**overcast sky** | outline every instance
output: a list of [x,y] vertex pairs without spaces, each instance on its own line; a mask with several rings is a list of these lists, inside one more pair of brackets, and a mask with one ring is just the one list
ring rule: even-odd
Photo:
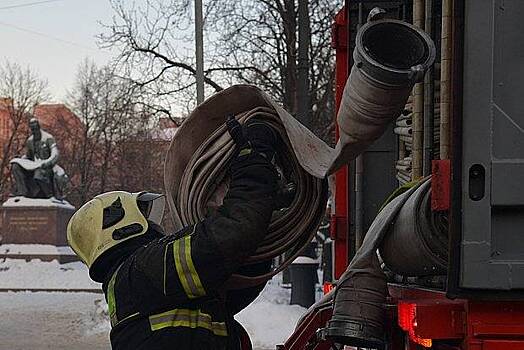
[[102,31],[99,21],[107,23],[111,20],[112,14],[109,0],[0,0],[0,57],[24,65],[29,65],[43,77],[49,81],[49,86],[55,102],[63,101],[66,95],[66,91],[72,87],[78,65],[85,57],[89,57],[99,64],[105,64],[109,59],[111,54],[97,48],[95,36]]

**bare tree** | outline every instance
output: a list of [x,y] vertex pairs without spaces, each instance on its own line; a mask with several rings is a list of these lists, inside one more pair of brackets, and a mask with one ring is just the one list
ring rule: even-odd
[[74,113],[81,119],[84,125],[81,135],[74,140],[76,144],[72,147],[77,150],[77,156],[72,164],[70,164],[70,177],[79,182],[72,186],[73,190],[72,196],[82,203],[86,201],[91,193],[95,179],[94,174],[96,169],[95,162],[98,149],[98,141],[100,134],[97,129],[98,127],[94,105],[95,103],[93,95],[97,90],[97,67],[91,61],[85,60],[79,67],[74,88],[69,94],[70,104]]
[[31,116],[33,108],[48,97],[47,88],[47,81],[41,78],[33,71],[28,67],[23,67],[16,63],[5,61],[0,67],[0,95],[2,98],[2,108],[8,117],[8,131],[7,138],[1,146],[0,173],[0,194],[5,195],[9,189],[10,179],[8,175],[10,159],[19,154],[24,146],[24,142],[26,137],[27,125],[28,120]]
[[[128,154],[137,154],[137,146],[148,152],[147,145],[142,142],[150,133],[154,124],[156,111],[151,111],[141,103],[137,103],[136,89],[129,85],[129,81],[114,75],[111,69],[107,67],[99,67],[86,59],[79,67],[76,84],[69,97],[72,109],[80,117],[84,125],[81,135],[75,138],[75,144],[71,147],[77,150],[69,170],[74,183],[73,191],[70,195],[72,201],[81,204],[96,194],[117,188],[127,190],[141,190],[136,188],[130,188],[129,184],[136,184],[133,178],[143,176],[144,172],[140,170],[140,166],[136,167],[137,171],[130,171],[130,166],[122,161],[129,159]],[[162,162],[148,164],[153,169],[148,172],[155,172],[162,167]],[[149,160],[137,156],[133,163],[140,164]]]
[[127,139],[122,139],[116,146],[116,153],[119,165],[114,168],[118,170],[116,181],[118,187],[126,190],[135,191],[147,190],[159,192],[163,192],[163,162],[170,140],[164,138],[159,127],[151,124],[151,112],[144,108],[135,115],[135,129],[130,131],[127,135]]
[[[146,0],[143,6],[138,6],[134,3],[130,4],[123,0],[110,0],[115,14],[113,22],[106,26],[106,32],[99,37],[103,47],[116,48],[119,53],[113,65],[114,72],[120,76],[130,80],[136,89],[140,91],[140,102],[146,105],[151,109],[171,116],[172,109],[168,106],[176,100],[179,106],[189,109],[193,102],[187,99],[186,90],[195,85],[194,76],[196,72],[193,64],[194,56],[188,44],[192,41],[191,33],[187,30],[190,24],[189,0],[173,0],[169,1],[151,0]],[[223,89],[218,83],[206,77],[204,81],[216,91]],[[185,106],[179,104],[184,100]],[[182,108],[174,112],[180,113]]]
[[[207,93],[216,92],[229,85],[240,82],[258,85],[283,104],[292,114],[297,112],[297,0],[216,0],[207,2],[205,10],[205,80]],[[112,0],[115,15],[112,23],[106,26],[106,33],[100,36],[101,44],[106,47],[116,48],[119,54],[113,64],[116,72],[131,81],[149,107],[168,114],[179,113],[192,109],[195,103],[194,83],[195,79],[192,21],[189,0],[146,0],[143,6],[129,5],[122,0]],[[329,127],[333,112],[333,93],[334,63],[332,51],[330,47],[331,27],[338,1],[330,0],[310,0],[311,41],[310,46],[310,101],[315,131],[322,137],[329,138],[330,131]]]
[[[298,45],[297,40],[298,25],[297,21],[298,11],[298,2],[294,0],[220,0],[222,5],[211,22],[215,32],[222,33],[216,45],[215,63],[216,67],[207,71],[211,73],[224,71],[235,76],[239,81],[258,85],[283,104],[285,108],[293,114],[297,114]],[[331,47],[331,27],[339,2],[331,0],[309,0],[310,39],[309,48],[309,74],[310,80],[309,93],[314,131],[321,137],[328,139],[332,130],[328,127],[333,117],[334,81],[334,56]]]
[[130,106],[130,97],[125,83],[116,77],[105,67],[99,68],[92,62],[86,59],[80,66],[77,75],[75,87],[70,93],[69,100],[74,112],[79,116],[84,125],[82,132],[76,139],[75,148],[79,150],[71,170],[78,176],[79,186],[73,186],[79,201],[83,202],[96,193],[105,191],[108,185],[115,144],[121,135],[125,133],[125,127],[133,122],[128,118]]

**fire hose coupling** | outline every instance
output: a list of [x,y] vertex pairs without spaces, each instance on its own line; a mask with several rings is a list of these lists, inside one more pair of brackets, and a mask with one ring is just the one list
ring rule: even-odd
[[434,62],[436,55],[436,48],[429,35],[422,30],[410,24],[403,21],[384,18],[386,11],[376,7],[370,11],[367,23],[357,32],[356,45],[354,52],[354,61],[357,67],[369,77],[383,83],[394,85],[411,85],[422,80],[426,71]]
[[351,73],[345,86],[337,118],[340,133],[340,137],[335,149],[336,153],[335,159],[327,172],[331,173],[356,157],[367,148],[385,132],[389,123],[399,117],[403,111],[414,84],[422,80],[427,69],[434,63],[436,52],[434,43],[426,33],[414,26],[402,21],[384,18],[384,11],[376,8],[370,13],[368,22],[361,27],[356,36],[356,44],[353,55],[355,63],[351,69]]
[[387,12],[383,9],[379,7],[374,7],[369,13],[367,18],[367,22],[369,22],[384,19]]

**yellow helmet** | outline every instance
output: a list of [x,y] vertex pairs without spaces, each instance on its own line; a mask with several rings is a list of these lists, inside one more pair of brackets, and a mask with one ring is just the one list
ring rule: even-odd
[[132,193],[121,191],[114,191],[98,195],[78,209],[69,221],[67,229],[67,239],[70,246],[84,263],[89,267],[91,279],[101,281],[103,276],[97,265],[103,255],[114,247],[146,233],[149,227],[148,220],[160,225],[165,207],[165,199],[163,195],[148,192]]

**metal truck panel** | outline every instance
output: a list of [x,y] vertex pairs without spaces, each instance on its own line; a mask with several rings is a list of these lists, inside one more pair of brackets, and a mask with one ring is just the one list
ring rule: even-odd
[[524,288],[524,238],[524,184],[524,111],[522,100],[524,93],[524,45],[524,32],[521,28],[524,15],[524,2],[519,0],[501,0],[483,1],[467,0],[465,10],[463,132],[462,175],[463,173],[461,264],[460,286],[464,288],[483,289],[515,290]]

